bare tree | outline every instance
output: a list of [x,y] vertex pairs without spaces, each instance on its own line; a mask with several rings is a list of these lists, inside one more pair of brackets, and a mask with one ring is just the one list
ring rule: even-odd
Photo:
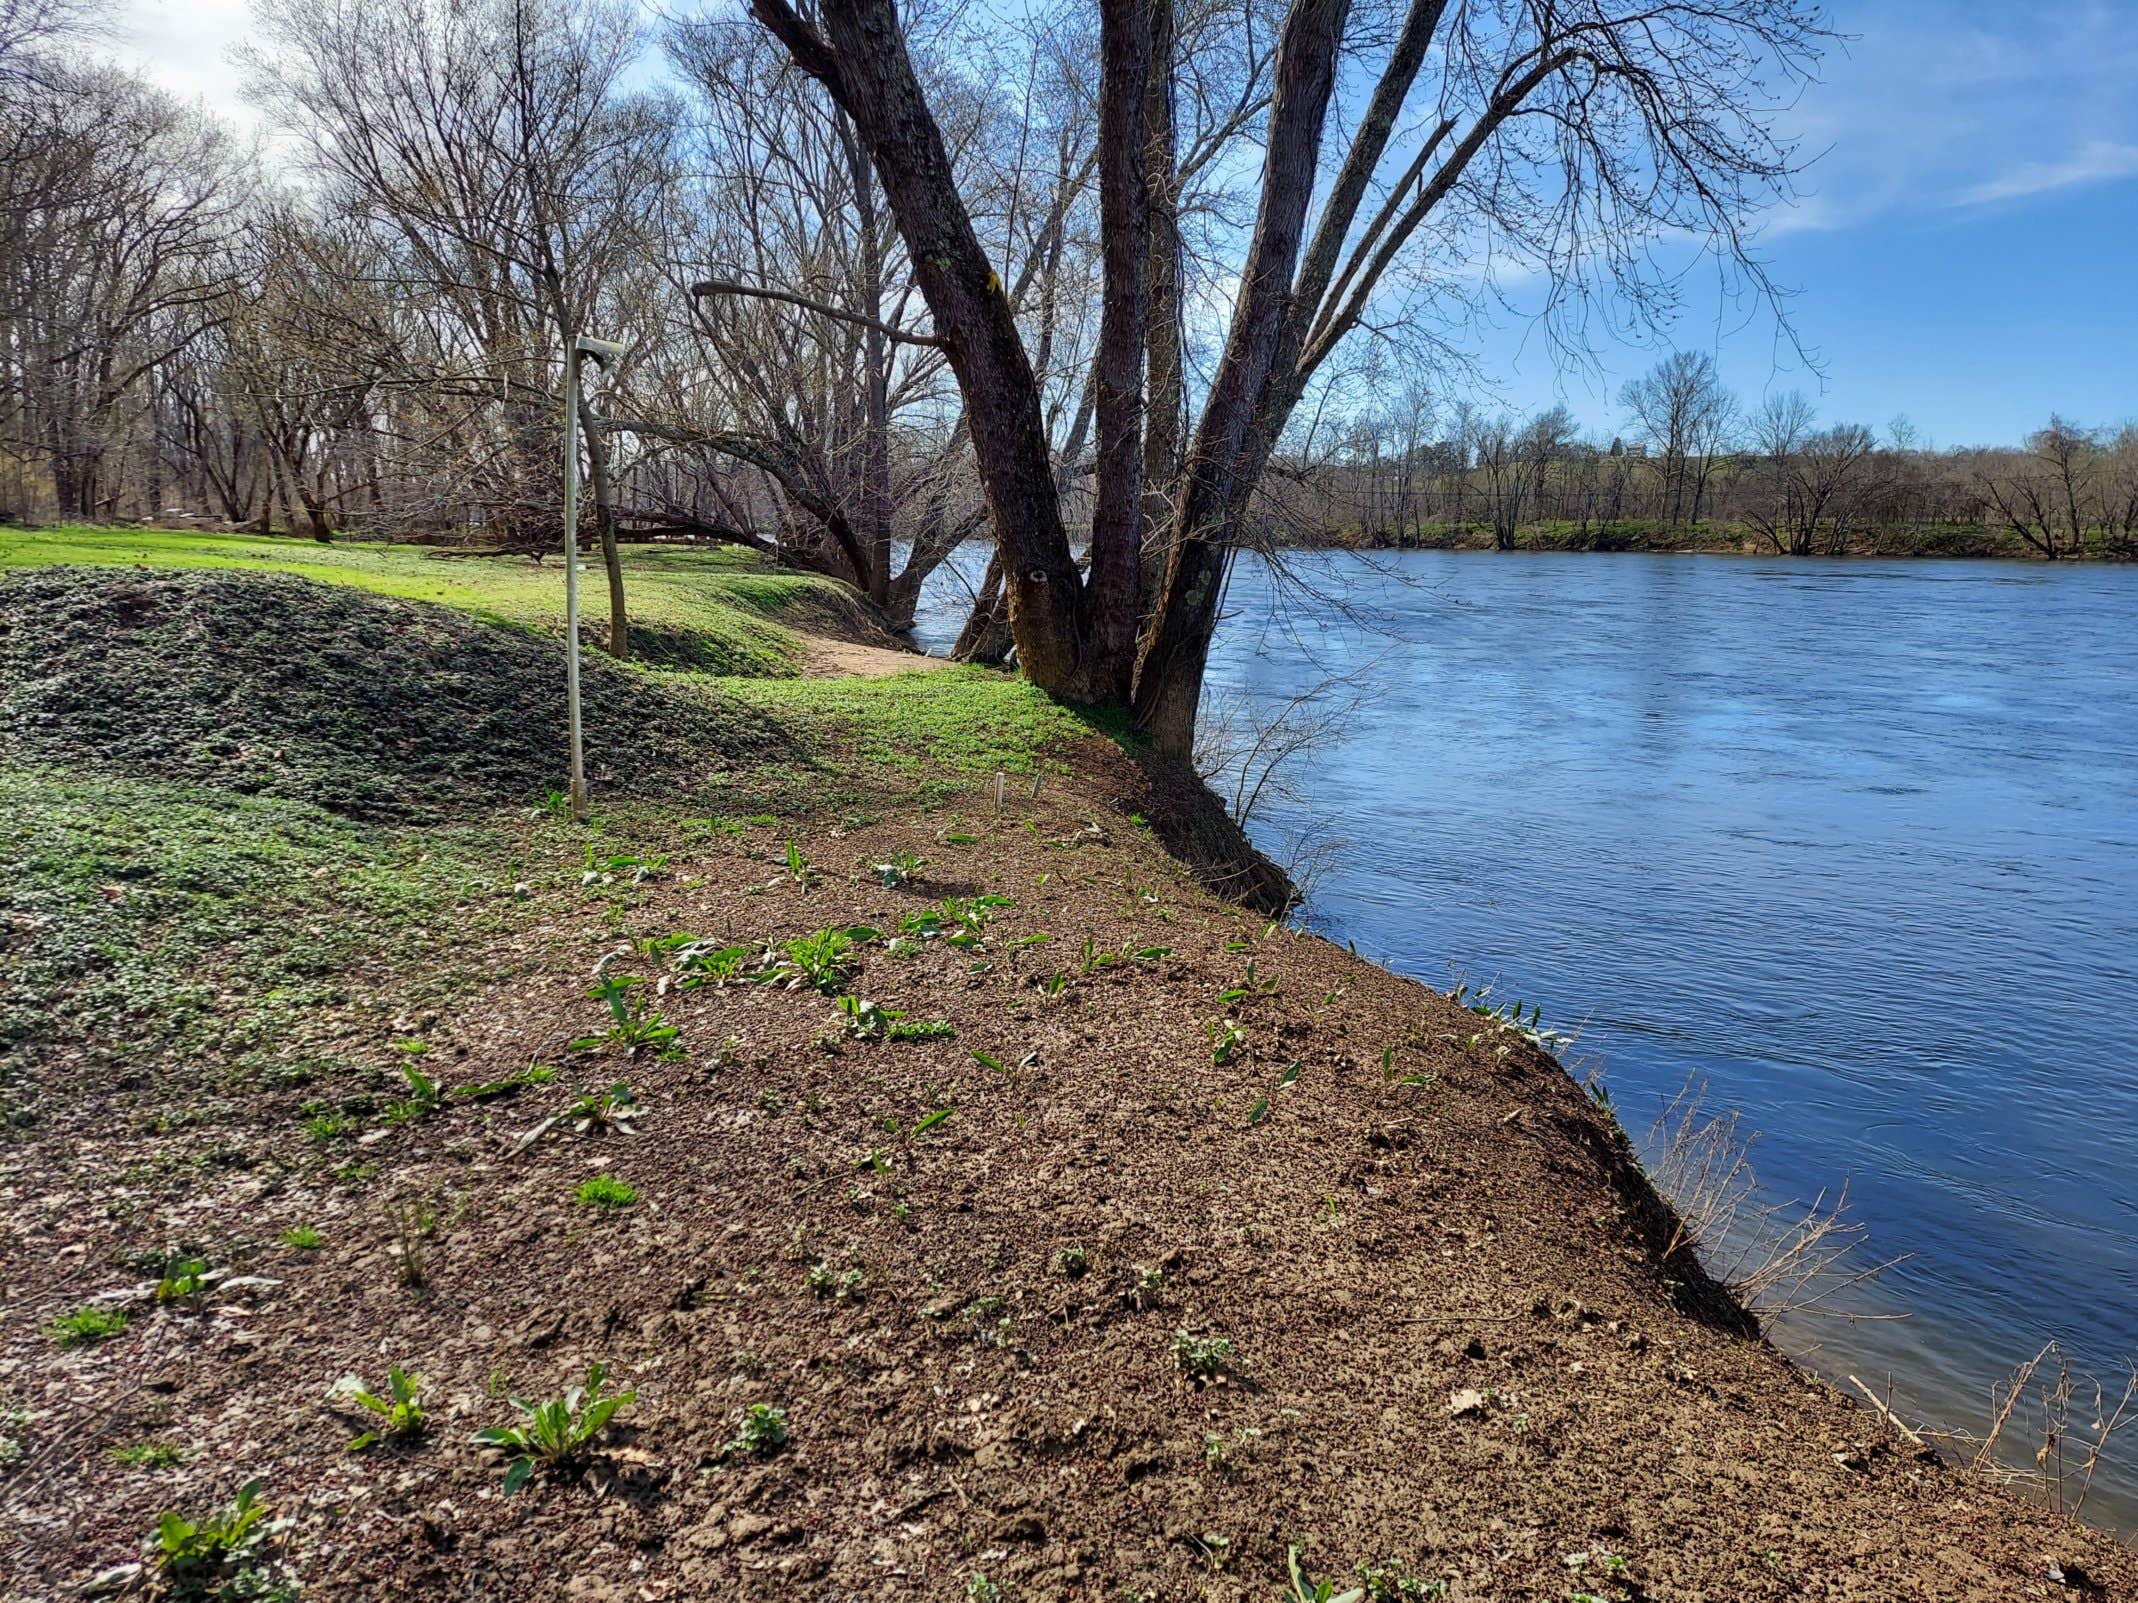
[[[1004,557],[1004,588],[1021,663],[1039,684],[1076,698],[1106,697],[1123,682],[1119,641],[1141,641],[1129,680],[1137,718],[1166,751],[1186,753],[1224,578],[1269,456],[1308,386],[1347,337],[1387,310],[1392,270],[1415,240],[1447,249],[1486,230],[1545,269],[1556,309],[1573,309],[1605,280],[1645,316],[1666,311],[1669,289],[1647,272],[1643,245],[1662,230],[1695,229],[1743,262],[1743,220],[1789,179],[1791,154],[1764,119],[1774,83],[1807,70],[1821,41],[1817,14],[1788,0],[1621,6],[1605,3],[1461,4],[1413,0],[1331,175],[1321,168],[1352,12],[1347,0],[1292,0],[1280,33],[1262,136],[1265,153],[1257,218],[1240,259],[1238,297],[1154,559],[1163,556],[1163,579],[1126,588],[1100,577],[1141,570],[1142,529],[1095,519],[1089,587],[1072,559],[1039,408],[1039,389],[999,272],[982,248],[891,0],[825,0],[810,17],[785,0],[754,0],[753,13],[852,118],[879,174],[972,421],[977,464]],[[1395,136],[1430,57],[1436,94],[1419,139],[1398,144]],[[1133,71],[1101,68],[1100,121],[1116,127]],[[1132,630],[1101,614],[1130,592],[1151,600]],[[1133,297],[1118,268],[1128,252],[1108,254],[1107,295]],[[1100,483],[1097,505],[1144,505]],[[1140,28],[1108,49],[1145,50]]]

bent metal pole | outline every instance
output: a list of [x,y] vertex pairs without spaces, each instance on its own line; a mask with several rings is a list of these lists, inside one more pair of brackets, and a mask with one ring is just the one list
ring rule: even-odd
[[587,809],[582,728],[578,602],[579,549],[577,512],[578,490],[580,360],[591,356],[600,367],[623,355],[626,345],[581,334],[571,340],[566,362],[563,462],[563,520],[566,563],[567,690],[570,776],[569,803],[574,820],[584,822]]

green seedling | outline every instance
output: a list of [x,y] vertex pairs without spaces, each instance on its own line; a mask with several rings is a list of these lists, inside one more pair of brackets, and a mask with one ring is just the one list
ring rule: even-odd
[[1089,1255],[1087,1249],[1080,1247],[1065,1247],[1055,1254],[1055,1266],[1067,1278],[1075,1279],[1083,1276],[1089,1268]]
[[931,1112],[915,1124],[913,1134],[917,1136],[927,1133],[938,1128],[951,1118],[956,1109],[948,1107]]
[[166,1303],[191,1302],[198,1308],[204,1301],[208,1283],[207,1279],[208,1267],[204,1259],[196,1257],[181,1257],[167,1261],[155,1291],[157,1301]]
[[157,1470],[175,1467],[183,1462],[187,1456],[185,1450],[172,1443],[146,1441],[111,1447],[108,1455],[116,1462],[131,1468]]
[[302,1251],[317,1251],[322,1245],[323,1238],[316,1227],[306,1225],[293,1227],[284,1232],[281,1239],[286,1246]]
[[870,999],[853,996],[839,996],[835,1001],[844,1034],[847,1038],[857,1040],[881,1040],[887,1036],[895,1021],[903,1017],[902,1012],[884,1008]]
[[259,1501],[257,1480],[245,1483],[228,1509],[195,1523],[170,1510],[161,1515],[150,1541],[150,1552],[167,1593],[173,1598],[198,1598],[216,1595],[230,1582],[229,1596],[261,1597],[271,1595],[254,1563],[259,1546],[267,1534],[268,1509]]
[[788,1444],[791,1438],[785,1410],[773,1405],[761,1402],[751,1404],[745,1409],[736,1435],[723,1446],[724,1456],[764,1459],[773,1456]]
[[445,1094],[438,1082],[416,1067],[414,1061],[406,1061],[400,1066],[410,1092],[408,1097],[389,1106],[385,1116],[390,1122],[413,1122],[430,1116],[444,1106]]
[[334,1396],[379,1416],[383,1422],[381,1427],[364,1431],[348,1443],[346,1451],[361,1452],[389,1437],[405,1440],[419,1436],[425,1428],[425,1418],[420,1402],[420,1381],[400,1366],[389,1368],[387,1396],[381,1396],[371,1391],[356,1377],[349,1377],[335,1389]]
[[1228,1372],[1232,1367],[1236,1352],[1234,1344],[1224,1337],[1196,1337],[1184,1329],[1176,1333],[1173,1352],[1177,1367],[1192,1378],[1204,1379]]
[[822,929],[787,942],[772,976],[775,982],[794,986],[807,985],[826,995],[836,995],[859,969],[857,946],[876,937],[877,932],[862,926]]
[[820,1262],[813,1265],[804,1275],[804,1283],[814,1294],[830,1297],[839,1302],[858,1301],[866,1285],[865,1272],[858,1268],[849,1268],[843,1271],[834,1271],[828,1263]]
[[609,885],[624,877],[634,886],[666,877],[667,856],[654,854],[645,856],[625,854],[597,855],[592,843],[585,846],[585,867],[580,881],[583,888]]
[[635,994],[646,982],[631,975],[604,976],[600,983],[587,992],[588,998],[602,1001],[610,1011],[611,1025],[602,1035],[581,1038],[571,1043],[574,1051],[589,1051],[608,1045],[620,1048],[629,1056],[649,1048],[664,1057],[676,1051],[680,1032],[664,1020],[663,1016]]
[[670,952],[671,962],[679,977],[677,982],[680,988],[693,989],[708,985],[720,985],[739,977],[745,963],[756,955],[755,949],[745,945],[692,941]]
[[1288,1549],[1288,1568],[1290,1588],[1286,1603],[1363,1603],[1368,1594],[1364,1587],[1351,1588],[1341,1593],[1336,1592],[1332,1581],[1310,1582],[1301,1568],[1301,1546],[1295,1542]]
[[886,1035],[887,1040],[908,1042],[955,1039],[957,1032],[955,1026],[945,1021],[906,1021],[892,1024]]
[[627,1082],[618,1081],[601,1090],[581,1092],[576,1101],[559,1116],[577,1134],[590,1134],[612,1131],[623,1134],[634,1134],[636,1121],[644,1115],[645,1109],[636,1100]]
[[792,882],[806,889],[820,877],[807,858],[801,852],[790,838],[785,844],[785,862],[788,875]]
[[499,1080],[461,1087],[454,1094],[462,1100],[480,1102],[507,1095],[528,1087],[546,1085],[554,1081],[556,1072],[552,1067],[538,1064]]
[[1211,1043],[1211,1061],[1214,1066],[1224,1066],[1236,1056],[1248,1039],[1248,1031],[1234,1019],[1226,1018],[1206,1021],[1205,1029]]
[[47,1336],[60,1347],[69,1349],[92,1345],[122,1334],[128,1328],[128,1316],[123,1309],[100,1307],[91,1305],[53,1319],[46,1327]]
[[926,860],[907,850],[902,850],[885,859],[869,865],[885,888],[901,888],[917,880]]
[[520,1491],[538,1469],[556,1472],[582,1464],[603,1429],[619,1410],[635,1401],[635,1391],[603,1397],[607,1367],[598,1363],[591,1366],[586,1384],[569,1389],[562,1397],[534,1403],[515,1396],[509,1402],[524,1418],[520,1425],[489,1427],[473,1436],[476,1443],[511,1455],[502,1486],[508,1496]]

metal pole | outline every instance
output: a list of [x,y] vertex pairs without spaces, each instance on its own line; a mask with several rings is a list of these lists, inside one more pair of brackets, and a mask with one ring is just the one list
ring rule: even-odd
[[574,820],[584,823],[587,811],[582,732],[580,680],[580,646],[577,579],[579,559],[577,517],[578,486],[580,353],[576,340],[568,342],[565,399],[563,480],[563,516],[566,559],[567,689],[570,758],[569,803]]

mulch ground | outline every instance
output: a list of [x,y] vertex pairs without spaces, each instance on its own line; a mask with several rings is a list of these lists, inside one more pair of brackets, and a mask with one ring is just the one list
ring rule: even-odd
[[[162,1509],[204,1512],[252,1478],[282,1520],[276,1550],[311,1599],[1088,1598],[1277,1599],[1293,1544],[1316,1577],[1383,1566],[1389,1596],[1508,1601],[2138,1598],[2138,1554],[1945,1468],[1704,1306],[1695,1269],[1656,1261],[1653,1223],[1613,1122],[1542,1053],[1410,981],[1210,897],[1103,796],[1054,785],[1042,796],[798,837],[822,878],[796,883],[775,830],[707,843],[613,917],[609,899],[558,905],[491,953],[496,979],[440,1016],[398,1020],[452,1087],[556,1064],[556,1081],[319,1145],[296,1107],[378,1082],[258,1095],[215,1126],[144,1131],[142,1099],[79,1062],[54,1066],[46,1117],[4,1149],[6,1307],[0,1401],[29,1415],[4,1479],[6,1596],[53,1599],[132,1559]],[[1003,896],[972,944],[866,945],[847,989],[955,1037],[843,1040],[832,1000],[814,990],[735,981],[659,996],[678,1055],[571,1050],[605,1021],[594,974],[659,974],[631,941],[683,930],[752,949],[837,925],[895,929],[944,897]],[[635,1395],[586,1465],[503,1496],[500,1459],[469,1437],[513,1417],[505,1395],[555,1396],[601,1361]],[[347,1452],[360,1423],[325,1400],[344,1374],[381,1386],[392,1363],[420,1375],[428,1429],[412,1441]],[[248,1283],[173,1307],[139,1290],[141,1247],[186,1241]],[[645,1109],[630,1132],[533,1131],[581,1086],[624,1079]],[[132,1312],[123,1335],[62,1351],[43,1332],[58,1314],[102,1298]],[[752,1403],[784,1409],[789,1442],[765,1458],[726,1450]],[[637,1188],[636,1204],[607,1213],[572,1199],[597,1174]],[[918,883],[886,889],[864,867],[906,849],[927,858]],[[127,1467],[109,1450],[148,1440],[182,1448],[177,1467]],[[404,1284],[395,1216],[414,1207],[421,1270]],[[343,1044],[382,1073],[395,1054],[385,1038]],[[321,1232],[317,1251],[281,1244],[299,1226]]]

